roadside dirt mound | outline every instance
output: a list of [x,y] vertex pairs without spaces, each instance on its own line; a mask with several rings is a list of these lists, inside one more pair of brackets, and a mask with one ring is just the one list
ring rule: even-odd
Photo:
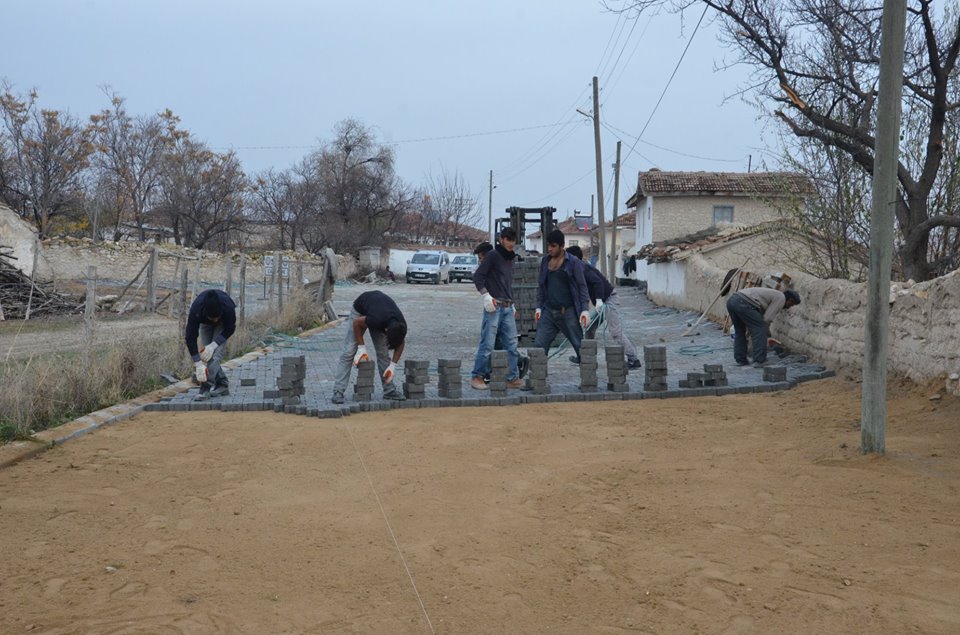
[[840,379],[806,384],[782,394],[470,409],[401,410],[324,420],[260,413],[151,413],[97,432],[0,472],[0,534],[8,547],[0,563],[0,632],[85,633],[690,633],[955,633],[960,631],[960,431],[960,399],[929,400],[929,390],[893,386],[885,457],[859,456],[859,387]]

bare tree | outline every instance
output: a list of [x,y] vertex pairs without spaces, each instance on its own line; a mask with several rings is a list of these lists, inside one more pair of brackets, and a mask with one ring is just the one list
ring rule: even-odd
[[177,244],[200,248],[215,246],[231,233],[243,227],[245,223],[244,210],[244,197],[249,184],[234,153],[219,154],[211,151],[203,144],[194,140],[185,132],[175,136],[173,149],[165,157],[161,183],[161,201],[160,208],[171,224]]
[[272,168],[257,175],[252,181],[249,192],[249,207],[257,221],[276,227],[278,231],[279,249],[295,248],[294,219],[290,201],[291,175],[288,171],[276,171]]
[[[744,93],[753,96],[764,109],[772,105],[777,119],[795,136],[847,154],[862,171],[872,175],[874,167],[875,126],[882,3],[878,0],[608,0],[607,5],[616,10],[645,10],[666,5],[682,10],[701,5],[722,23],[722,39],[754,73]],[[914,138],[905,137],[898,172],[899,188],[896,210],[899,233],[898,252],[904,274],[920,281],[938,273],[931,250],[931,231],[960,226],[960,216],[955,209],[937,208],[931,194],[941,177],[947,120],[959,107],[957,60],[960,49],[960,21],[955,0],[938,13],[932,0],[909,0],[906,49],[903,78],[905,119],[915,119]]]
[[436,224],[436,238],[443,243],[458,234],[464,226],[475,226],[482,222],[483,218],[479,195],[473,194],[460,173],[456,171],[451,172],[442,167],[440,175],[428,174],[425,179],[425,190],[430,198],[431,205],[435,211],[434,218],[430,219]]
[[169,133],[171,126],[175,127],[179,120],[168,110],[158,115],[133,117],[125,110],[125,99],[105,88],[112,106],[90,117],[97,151],[94,157],[96,166],[101,173],[99,180],[100,188],[112,188],[115,192],[113,199],[115,208],[107,212],[114,222],[113,240],[119,240],[121,235],[121,224],[125,221],[132,221],[137,228],[140,241],[146,240],[146,215],[160,186],[162,161],[165,152],[170,143]]
[[42,238],[50,234],[52,222],[56,217],[82,209],[83,196],[83,176],[94,148],[91,142],[91,130],[69,113],[38,108],[38,93],[34,90],[26,97],[17,97],[7,82],[0,85],[0,122],[4,128],[0,132],[0,198],[23,217],[31,219],[37,227]]
[[378,143],[369,129],[355,120],[347,119],[336,125],[334,139],[307,158],[313,163],[320,190],[320,225],[314,220],[306,231],[314,243],[318,239],[337,251],[354,252],[363,244],[379,245],[383,243],[385,235],[411,203],[409,192],[394,172],[392,149]]

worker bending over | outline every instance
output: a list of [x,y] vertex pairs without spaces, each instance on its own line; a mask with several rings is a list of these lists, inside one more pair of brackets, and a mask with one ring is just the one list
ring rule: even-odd
[[754,367],[762,367],[767,357],[767,339],[769,335],[769,326],[782,309],[788,309],[801,303],[799,294],[792,290],[781,291],[764,287],[749,287],[740,290],[730,296],[726,304],[735,332],[734,341],[734,353],[735,361],[738,366],[745,366],[749,364],[747,356],[747,329],[751,335]]
[[236,326],[235,302],[225,292],[215,289],[209,289],[197,295],[190,307],[185,330],[185,343],[194,365],[194,376],[200,387],[199,399],[229,395],[228,379],[221,366],[226,340],[235,332]]

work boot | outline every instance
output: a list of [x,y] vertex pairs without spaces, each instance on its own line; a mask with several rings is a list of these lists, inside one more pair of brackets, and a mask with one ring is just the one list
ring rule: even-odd
[[210,390],[209,396],[214,397],[229,396],[229,388],[227,383],[220,383],[222,384],[217,384],[214,388]]
[[525,385],[524,379],[518,378],[511,380],[506,383],[506,387],[509,389],[523,389]]
[[529,357],[521,356],[518,363],[518,375],[520,379],[523,379],[527,373],[530,365],[530,361]]
[[332,403],[339,405],[344,403],[344,397],[343,393],[335,392],[331,400]]
[[470,387],[476,390],[489,390],[489,386],[485,383],[482,377],[477,376],[470,379]]
[[634,370],[639,369],[643,366],[639,359],[635,358],[633,360],[629,360],[627,364],[627,369]]
[[211,385],[209,382],[205,382],[200,385],[200,390],[198,395],[194,397],[194,401],[205,401],[211,397]]
[[569,361],[574,364],[579,365],[581,360],[578,356],[574,355],[569,357]]
[[384,393],[383,397],[385,400],[398,401],[403,401],[407,400],[403,393],[396,391],[392,391],[390,392]]

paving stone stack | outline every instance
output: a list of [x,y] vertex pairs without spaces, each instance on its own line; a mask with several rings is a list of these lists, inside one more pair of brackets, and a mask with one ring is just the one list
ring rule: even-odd
[[369,360],[360,362],[357,366],[357,376],[354,388],[354,397],[356,401],[372,401],[376,375],[376,362]]
[[723,368],[722,364],[703,364],[704,372],[688,372],[687,378],[679,381],[680,388],[695,388],[721,386],[728,386],[728,381],[727,376]]
[[530,365],[527,372],[527,385],[534,394],[548,394],[551,392],[550,387],[547,381],[548,375],[547,353],[541,348],[532,348],[527,350]]
[[438,395],[441,398],[456,399],[462,399],[462,393],[461,360],[457,359],[440,359],[438,362]]
[[645,378],[644,391],[657,392],[667,390],[667,370],[666,347],[662,346],[644,346],[644,353]]
[[581,342],[580,355],[580,363],[579,367],[580,375],[580,392],[597,392],[598,388],[598,378],[597,373],[598,363],[597,359],[598,345],[597,340],[584,340]]
[[765,366],[763,369],[763,381],[768,382],[786,382],[787,370],[786,366],[778,365],[776,366]]
[[491,375],[489,385],[491,396],[496,397],[502,397],[506,396],[506,390],[508,367],[508,351],[494,351],[491,353]]
[[624,347],[620,345],[605,346],[605,352],[607,375],[607,390],[611,392],[616,392],[621,393],[629,391],[629,386],[627,382],[628,369],[627,368]]
[[404,371],[405,379],[403,385],[403,395],[409,399],[425,399],[426,386],[429,382],[429,362],[426,360],[411,360],[409,359],[404,362]]
[[527,257],[521,262],[514,261],[512,290],[517,311],[516,318],[519,346],[532,346],[535,337],[536,327],[535,313],[536,305],[537,279],[539,270],[540,258],[536,257]]
[[296,357],[284,357],[281,362],[281,371],[280,376],[277,380],[277,395],[282,401],[282,405],[298,405],[304,392],[304,381],[306,373],[305,366],[305,356],[301,355]]

